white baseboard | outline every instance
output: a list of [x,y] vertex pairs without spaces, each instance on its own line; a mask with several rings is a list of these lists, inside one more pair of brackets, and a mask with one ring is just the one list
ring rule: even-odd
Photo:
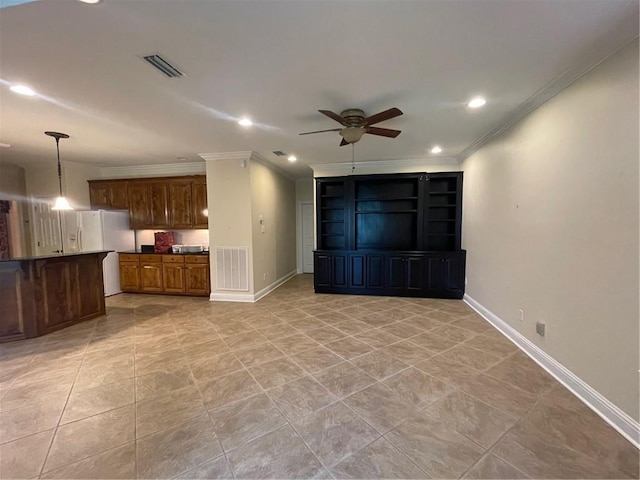
[[241,302],[250,303],[254,303],[270,293],[297,274],[296,270],[293,270],[281,278],[261,290],[255,294],[223,292],[214,292],[210,294],[210,301]]
[[254,295],[254,302],[258,301],[262,298],[270,293],[277,288],[297,274],[296,270],[293,270],[263,289],[258,292]]
[[472,308],[496,328],[533,360],[568,389],[597,414],[638,448],[640,448],[640,424],[612,403],[563,365],[557,361],[500,318],[471,297],[465,294],[463,300]]

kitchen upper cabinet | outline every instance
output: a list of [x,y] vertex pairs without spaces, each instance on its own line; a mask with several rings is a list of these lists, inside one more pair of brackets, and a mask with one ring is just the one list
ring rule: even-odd
[[150,183],[149,189],[150,201],[150,221],[148,227],[151,228],[168,228],[172,226],[169,220],[170,215],[169,208],[169,182],[161,181]]
[[206,179],[203,178],[193,180],[192,185],[192,190],[193,222],[193,228],[208,228],[208,214],[207,191]]
[[179,228],[191,228],[194,224],[194,216],[192,194],[192,181],[173,180],[169,182],[169,201],[170,223],[172,227]]
[[130,214],[130,229],[193,229],[208,228],[208,215],[206,178],[201,176],[150,178],[122,180],[89,181],[91,204],[92,208],[115,209],[128,209]]
[[90,204],[92,209],[129,209],[129,204],[128,181],[89,181]]
[[148,182],[143,183],[131,182],[129,186],[129,196],[130,204],[129,208],[130,222],[130,227],[133,229],[142,229],[147,228],[150,223],[151,214],[150,207],[150,190]]

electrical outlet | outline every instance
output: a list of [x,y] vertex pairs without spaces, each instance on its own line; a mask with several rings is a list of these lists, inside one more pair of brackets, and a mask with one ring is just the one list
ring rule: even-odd
[[464,281],[465,287],[467,285],[468,281],[467,277],[465,275],[465,279]]
[[524,311],[521,309],[518,310],[519,314],[519,318],[520,322],[523,322],[524,320]]
[[545,336],[545,323],[541,322],[536,322],[536,330],[537,334],[543,337]]
[[267,273],[264,273],[263,276],[263,280],[266,280],[267,278]]

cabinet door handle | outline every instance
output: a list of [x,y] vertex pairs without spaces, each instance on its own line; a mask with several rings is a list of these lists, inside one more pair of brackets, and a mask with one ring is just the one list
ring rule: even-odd
[[143,268],[148,269],[154,268],[154,267],[146,265],[144,265]]

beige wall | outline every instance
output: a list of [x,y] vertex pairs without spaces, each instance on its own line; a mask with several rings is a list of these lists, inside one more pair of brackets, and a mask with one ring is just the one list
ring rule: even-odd
[[[464,161],[464,201],[463,248],[467,249],[467,294],[516,329],[637,421],[639,408],[639,241],[639,195],[638,44],[636,40],[534,112],[514,127]],[[535,334],[535,321],[546,322],[546,338]],[[524,322],[519,321],[519,309],[524,310]]]
[[252,202],[252,212],[251,216],[253,237],[253,269],[255,273],[253,278],[254,292],[257,293],[266,287],[281,279],[296,269],[296,190],[294,182],[257,161],[251,160],[250,167]]
[[30,254],[31,241],[30,237],[28,201],[27,195],[25,170],[19,166],[8,164],[0,164],[0,200],[9,200],[17,202],[17,211],[11,213],[10,217],[11,227],[11,249],[12,255],[19,256],[24,256]]
[[309,177],[305,178],[298,178],[295,183],[296,193],[296,263],[297,273],[303,273],[302,233],[302,203],[314,203],[314,193],[315,183],[313,177]]
[[[215,247],[249,247],[249,279],[253,274],[252,263],[251,200],[250,169],[247,162],[235,159],[220,159],[216,160],[207,160],[206,165],[208,205],[209,221],[209,236],[210,248],[212,255],[215,253]],[[212,292],[216,292],[217,288],[215,284],[215,256],[212,257],[211,266],[211,274]],[[253,295],[253,284],[249,282],[249,293]]]

